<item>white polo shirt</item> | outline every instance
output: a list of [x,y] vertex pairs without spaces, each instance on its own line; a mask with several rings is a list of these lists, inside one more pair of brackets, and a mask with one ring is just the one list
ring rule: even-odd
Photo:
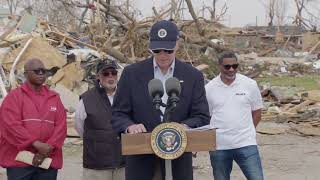
[[216,144],[217,150],[222,150],[239,148],[251,145],[256,145],[256,133],[252,117],[252,111],[254,111],[262,108],[263,106],[262,98],[258,87],[256,81],[240,74],[236,74],[236,78],[234,82],[228,86],[221,81],[220,75],[213,79],[205,86],[206,90],[206,94],[209,106],[211,117],[210,125],[216,128]]

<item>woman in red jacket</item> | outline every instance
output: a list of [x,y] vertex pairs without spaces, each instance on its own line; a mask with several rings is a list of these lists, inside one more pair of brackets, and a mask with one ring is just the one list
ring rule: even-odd
[[[56,180],[58,169],[62,169],[62,148],[66,135],[67,128],[66,125],[66,113],[58,94],[50,90],[47,86],[43,85],[46,79],[46,70],[42,62],[38,59],[31,59],[24,66],[26,82],[19,87],[11,91],[5,98],[0,109],[0,129],[1,133],[0,142],[0,166],[5,167],[7,171],[8,180]],[[16,156],[21,151],[28,151],[35,154],[31,165],[26,164],[15,160]],[[47,156],[53,159],[48,170],[39,167]]]

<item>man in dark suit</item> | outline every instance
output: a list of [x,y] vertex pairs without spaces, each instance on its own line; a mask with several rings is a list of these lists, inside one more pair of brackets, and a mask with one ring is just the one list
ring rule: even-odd
[[[148,82],[154,78],[162,80],[163,85],[169,77],[175,77],[180,80],[181,86],[180,101],[175,110],[171,115],[170,121],[179,123],[183,125],[187,128],[193,128],[209,124],[209,118],[208,105],[204,85],[203,74],[190,65],[183,63],[174,57],[178,48],[179,31],[176,25],[170,21],[163,20],[156,23],[152,27],[150,33],[150,41],[149,48],[153,55],[152,57],[145,60],[128,66],[124,69],[119,82],[113,105],[112,122],[113,128],[120,133],[128,133],[133,134],[137,133],[150,132],[163,121],[161,114],[152,106],[152,99],[149,95],[148,90]],[[154,155],[135,155],[127,157],[126,176],[126,180],[151,180],[154,175],[154,170],[157,163],[162,164],[162,179],[164,178],[163,174],[164,170],[164,161]],[[172,161],[172,171],[174,180],[193,180],[192,159],[192,153],[184,153],[182,156]],[[165,93],[162,98],[163,103],[167,103],[168,95]],[[165,112],[164,107],[160,111]]]

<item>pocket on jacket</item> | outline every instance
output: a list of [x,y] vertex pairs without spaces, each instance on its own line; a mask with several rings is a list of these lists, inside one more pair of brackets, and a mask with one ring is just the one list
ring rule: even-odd
[[114,148],[109,146],[111,146],[108,142],[98,141],[100,142],[95,141],[94,144],[94,152],[97,154],[101,154],[105,155],[106,154],[110,154],[111,152],[111,148]]
[[46,120],[43,120],[42,123],[42,130],[44,133],[43,132],[44,136],[45,141],[46,140],[50,138],[54,132],[54,126],[55,128],[54,122]]

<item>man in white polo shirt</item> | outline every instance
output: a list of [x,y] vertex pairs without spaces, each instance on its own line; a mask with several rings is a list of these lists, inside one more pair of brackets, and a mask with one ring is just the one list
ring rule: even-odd
[[261,162],[256,140],[256,132],[255,128],[261,119],[261,110],[263,106],[262,98],[258,87],[255,81],[237,72],[239,64],[237,58],[233,52],[224,52],[219,59],[219,64],[220,74],[206,85],[206,94],[209,105],[209,109],[211,116],[211,124],[216,130],[216,138],[217,150],[210,152],[211,166],[212,164],[214,179],[217,180],[229,180],[232,169],[233,161],[237,163],[248,180],[264,180]]

